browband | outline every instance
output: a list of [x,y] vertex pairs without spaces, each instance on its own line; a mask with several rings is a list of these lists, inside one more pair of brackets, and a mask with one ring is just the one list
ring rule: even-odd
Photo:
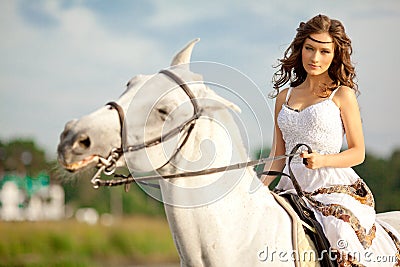
[[325,42],[327,41],[320,41],[315,39],[310,36],[307,36],[307,38],[308,38],[315,42],[324,44],[333,43],[333,41]]

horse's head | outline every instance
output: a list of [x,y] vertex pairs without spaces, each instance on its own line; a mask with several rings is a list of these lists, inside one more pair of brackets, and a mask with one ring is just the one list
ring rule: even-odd
[[[159,73],[152,75],[137,75],[128,82],[126,90],[116,102],[122,109],[125,116],[125,120],[122,126],[116,110],[110,105],[104,106],[96,111],[77,120],[73,120],[67,123],[60,137],[60,142],[58,146],[58,156],[60,164],[66,169],[73,172],[78,171],[86,167],[93,167],[102,159],[107,158],[113,149],[123,147],[122,138],[125,146],[131,146],[140,145],[165,135],[177,128],[184,125],[193,115],[195,107],[189,95],[180,87],[178,83],[163,73]],[[198,38],[190,43],[175,56],[171,64],[171,71],[187,83],[190,91],[199,102],[199,107],[205,112],[218,108],[235,107],[234,105],[218,96],[203,84],[201,76],[193,73],[189,70],[188,65],[194,45],[198,40]],[[167,140],[144,148],[129,152],[130,167],[138,171],[147,171],[159,168],[171,158],[184,137],[184,128]],[[125,164],[121,157],[118,162],[120,166]],[[121,137],[121,132],[127,133],[125,138]],[[202,101],[205,99],[214,101]],[[124,132],[120,128],[124,127]]]

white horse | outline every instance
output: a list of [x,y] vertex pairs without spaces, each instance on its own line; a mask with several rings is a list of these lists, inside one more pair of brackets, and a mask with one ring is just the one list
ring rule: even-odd
[[[251,166],[243,169],[195,177],[164,180],[160,181],[161,191],[170,228],[183,266],[294,266],[293,260],[281,256],[292,251],[292,240],[291,219],[276,201],[267,187],[262,185]],[[242,142],[240,132],[233,119],[231,111],[238,109],[235,105],[220,97],[204,84],[200,76],[191,72],[185,64],[189,63],[193,46],[199,40],[195,40],[190,43],[175,56],[171,64],[174,73],[188,83],[190,90],[194,95],[201,110],[201,117],[195,121],[194,126],[188,136],[186,127],[175,137],[153,146],[125,153],[126,162],[119,158],[118,166],[127,166],[133,171],[147,171],[156,169],[162,175],[224,166],[231,163],[247,161],[248,157]],[[121,106],[126,116],[125,122],[126,144],[140,144],[158,137],[180,125],[193,115],[193,104],[187,95],[177,83],[162,73],[148,76],[139,75],[130,80],[126,90],[116,102]],[[75,171],[96,166],[99,160],[108,156],[112,148],[121,147],[120,122],[116,111],[109,106],[105,106],[91,114],[67,123],[58,147],[59,161],[65,169]],[[384,219],[400,230],[400,212],[384,214]],[[262,260],[259,253],[264,253]],[[180,151],[176,152],[178,146]]]

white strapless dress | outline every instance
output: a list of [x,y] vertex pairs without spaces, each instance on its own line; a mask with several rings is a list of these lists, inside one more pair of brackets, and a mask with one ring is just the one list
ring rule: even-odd
[[[344,262],[353,266],[399,266],[400,262],[400,237],[396,230],[383,222],[376,220],[373,195],[365,183],[355,172],[352,168],[336,168],[326,167],[313,170],[306,168],[302,163],[302,159],[298,157],[293,159],[291,164],[293,172],[299,184],[307,197],[307,203],[313,210],[317,219],[321,224],[332,249],[343,255],[339,266],[345,266]],[[303,143],[309,145],[313,151],[323,154],[332,154],[339,153],[342,146],[344,131],[339,109],[332,99],[336,91],[334,91],[329,98],[299,111],[291,109],[287,104],[283,105],[278,117],[277,122],[283,136],[287,154],[297,143]],[[289,191],[295,193],[291,180],[287,177],[282,177],[277,186],[278,191]],[[287,92],[286,104],[289,98],[292,88]],[[287,165],[284,172],[288,174]]]

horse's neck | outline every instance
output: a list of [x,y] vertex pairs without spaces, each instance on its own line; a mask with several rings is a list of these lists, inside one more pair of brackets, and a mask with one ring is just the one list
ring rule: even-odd
[[[249,158],[243,145],[240,132],[228,110],[213,112],[213,118],[200,118],[196,123],[195,128],[180,152],[166,170],[168,172],[183,172],[205,170],[212,168],[227,166],[235,163],[248,161]],[[230,198],[239,199],[242,203],[251,202],[250,205],[254,205],[254,197],[258,196],[262,193],[262,202],[267,200],[271,206],[276,204],[267,187],[264,187],[257,177],[252,167],[193,177],[173,179],[162,184],[163,198],[169,204],[180,206],[195,207],[211,204],[219,201],[226,202],[222,205],[235,205],[236,200],[232,201],[226,200]]]
[[[208,266],[216,266],[221,262],[227,263],[227,266],[237,266],[241,262],[249,262],[251,266],[258,266],[257,255],[245,252],[231,254],[245,244],[251,244],[250,251],[255,252],[263,248],[267,242],[274,247],[278,242],[282,247],[291,248],[290,221],[285,212],[279,207],[267,188],[260,184],[251,167],[248,168],[220,173],[189,178],[182,178],[160,182],[164,202],[171,205],[165,205],[166,213],[177,248],[184,264],[196,266],[202,265],[198,260],[204,259]],[[232,121],[222,114],[217,117],[219,121],[204,119],[200,119],[175,163],[179,172],[205,169],[222,166],[247,160],[246,152],[241,142],[240,133]]]
[[[178,155],[174,159],[169,169],[165,168],[167,172],[175,172],[196,171],[225,166],[240,162],[248,161],[249,158],[241,138],[240,132],[228,110],[220,110],[213,113],[213,118],[202,117],[197,121],[195,127],[187,141]],[[207,175],[191,178],[177,179],[171,182],[179,185],[191,187],[199,187],[209,185],[224,176],[231,176],[232,171],[224,173],[218,173],[214,175]],[[255,178],[255,173],[250,168],[238,170],[242,175],[236,178],[229,178],[232,180],[246,180],[250,183]]]

